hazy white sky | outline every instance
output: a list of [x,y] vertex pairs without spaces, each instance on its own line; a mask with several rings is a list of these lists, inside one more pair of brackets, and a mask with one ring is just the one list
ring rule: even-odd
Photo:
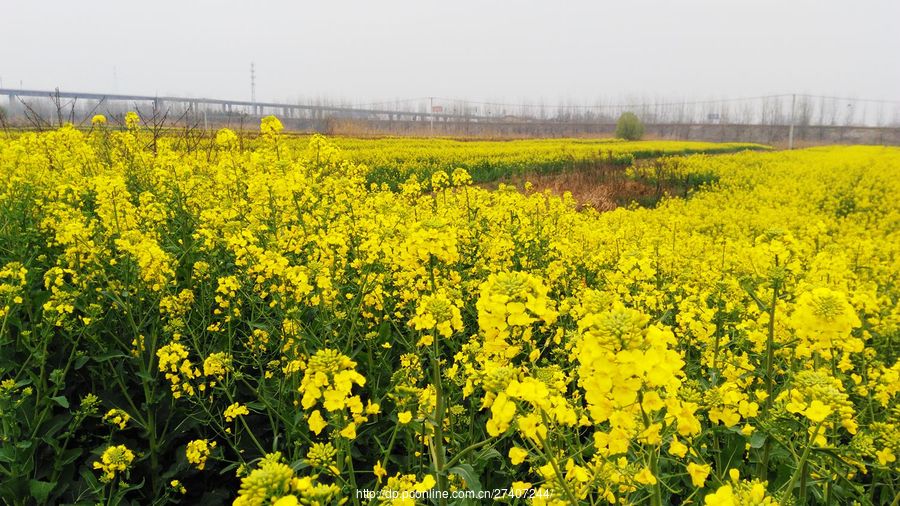
[[434,96],[500,100],[592,103],[597,97],[663,97],[720,98],[791,92],[848,95],[861,98],[900,100],[900,2],[896,0],[730,0],[506,1],[482,0],[282,1],[178,0],[28,1],[4,1],[0,9],[0,78],[4,87],[32,88],[249,99],[249,62],[256,62],[258,100],[291,100],[320,97],[357,101]]

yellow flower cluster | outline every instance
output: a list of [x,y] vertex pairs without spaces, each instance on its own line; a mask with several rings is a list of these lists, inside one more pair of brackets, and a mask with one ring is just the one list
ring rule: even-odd
[[[409,322],[416,330],[435,330],[441,337],[448,338],[455,332],[462,330],[463,324],[460,309],[461,301],[451,299],[445,291],[429,295],[423,295],[417,303],[416,314]],[[431,345],[430,339],[422,344]]]
[[260,126],[260,133],[264,136],[272,137],[276,135],[282,131],[284,127],[281,122],[277,117],[273,116],[267,116],[262,118]]
[[132,111],[128,111],[124,117],[124,121],[126,128],[132,130],[137,129],[141,121],[140,117],[136,112]]
[[[812,425],[823,423],[828,427],[832,425],[830,420],[836,421],[851,434],[856,434],[858,426],[854,418],[854,410],[841,382],[825,370],[806,370],[798,372],[789,388],[785,390],[778,396],[778,400],[785,401],[785,409],[790,413],[801,414],[810,421]],[[825,445],[824,435],[820,435],[817,441]]]
[[215,140],[217,145],[224,150],[232,150],[239,146],[240,140],[237,135],[232,129],[224,128],[217,131]]
[[180,480],[171,480],[169,485],[173,492],[183,495],[187,493],[186,487],[182,484]]
[[[204,361],[203,366],[203,372],[204,376],[220,380],[233,369],[232,362],[232,357],[228,354],[224,352],[211,353]],[[215,381],[211,381],[209,386],[214,387],[215,385]]]
[[0,319],[5,319],[9,313],[13,305],[18,305],[23,303],[23,289],[26,284],[27,269],[20,262],[11,262],[0,268]]
[[173,342],[158,349],[156,353],[159,371],[164,373],[166,379],[170,382],[173,397],[178,398],[184,395],[193,396],[196,391],[191,381],[201,376],[201,371],[193,365],[188,357],[189,353],[187,347],[180,343]]
[[389,503],[398,506],[414,506],[418,504],[413,493],[421,493],[426,492],[434,487],[436,483],[435,477],[429,474],[424,476],[421,480],[417,479],[416,475],[409,474],[405,475],[399,473],[396,475],[388,478],[385,486],[383,492],[386,497],[391,497]]
[[136,231],[125,232],[116,242],[118,248],[134,257],[141,272],[141,279],[152,291],[159,292],[166,286],[174,274],[171,266],[172,262],[171,256],[162,249],[155,240]]
[[124,445],[110,446],[105,449],[99,460],[93,463],[93,468],[101,471],[101,481],[107,482],[111,482],[120,474],[126,473],[130,467],[135,457],[134,453]]
[[[367,420],[365,414],[367,410],[358,395],[352,395],[353,385],[364,386],[367,379],[355,370],[356,363],[348,357],[333,349],[324,349],[317,352],[309,359],[299,390],[302,394],[302,408],[308,410],[320,403],[327,413],[333,413],[343,421],[340,435],[348,439],[355,439],[357,425]],[[320,411],[316,409],[311,412],[307,420],[311,430],[318,435],[327,425]],[[350,420],[344,420],[344,409],[349,410]],[[370,406],[367,412],[373,412]]]
[[[527,377],[520,380],[511,380],[503,391],[499,392],[491,404],[491,417],[485,426],[489,435],[498,436],[508,429],[514,418],[517,429],[522,436],[536,444],[542,444],[548,429],[545,420],[552,421],[563,426],[575,426],[578,420],[576,412],[561,393],[552,393],[546,384],[539,379]],[[526,413],[516,418],[517,402],[522,400]]]
[[237,418],[243,415],[247,415],[250,413],[248,408],[246,406],[239,403],[233,403],[226,408],[223,414],[226,422],[231,422]]
[[317,483],[318,475],[298,477],[290,466],[284,464],[280,453],[272,453],[262,458],[257,467],[241,480],[241,484],[237,499],[233,502],[233,506],[262,506],[266,505],[293,506],[300,504],[310,504],[327,505],[337,503],[339,498],[340,488],[333,484]]
[[648,326],[649,317],[637,311],[617,303],[612,309],[599,313],[588,312],[579,321],[580,338],[576,348],[579,384],[584,390],[588,411],[595,424],[609,422],[609,431],[595,433],[595,443],[600,451],[618,455],[627,451],[630,441],[639,436],[646,444],[657,445],[661,443],[660,432],[668,423],[673,424],[681,436],[688,437],[700,432],[700,425],[694,413],[696,405],[681,401],[678,396],[682,381],[684,360],[674,349],[676,342],[671,331],[652,325]]
[[115,408],[108,411],[103,418],[106,422],[116,427],[120,430],[124,430],[131,417],[128,413],[118,408]]
[[198,469],[203,470],[212,451],[216,446],[216,442],[205,439],[201,439],[191,441],[187,444],[185,452],[187,461]]
[[850,335],[854,329],[860,327],[861,323],[854,309],[847,300],[844,294],[825,288],[816,288],[800,295],[795,304],[795,308],[791,318],[791,325],[795,330],[796,335],[804,341],[803,346],[798,346],[798,356],[809,356],[816,352],[826,359],[831,359],[835,350],[850,353],[863,352],[864,344],[860,338]]
[[537,346],[532,337],[532,324],[552,325],[556,320],[558,314],[554,308],[554,303],[548,297],[548,288],[539,278],[524,272],[501,272],[492,274],[480,287],[480,295],[476,305],[478,312],[478,322],[484,342],[483,347],[486,354],[502,363],[516,356],[525,348],[530,352]]
[[337,451],[331,443],[314,443],[310,448],[306,455],[307,462],[314,468],[325,469],[329,470],[334,469],[335,460],[337,453]]
[[730,473],[732,482],[724,484],[711,493],[705,496],[704,501],[704,506],[774,506],[780,503],[767,493],[766,483],[756,480],[748,481],[739,479],[739,474],[733,468]]

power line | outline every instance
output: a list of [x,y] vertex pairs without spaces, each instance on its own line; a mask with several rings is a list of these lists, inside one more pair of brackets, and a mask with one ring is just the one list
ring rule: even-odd
[[[841,97],[821,95],[803,94],[773,94],[765,95],[716,99],[634,103],[596,104],[546,104],[523,103],[480,101],[449,97],[434,97],[434,99],[466,106],[479,106],[517,108],[541,108],[575,110],[598,110],[611,109],[669,107],[749,102],[790,98],[788,97],[834,100],[888,104],[900,104],[898,100]],[[387,105],[392,104],[396,105],[414,102],[424,102],[432,97],[417,97],[413,98],[368,103],[359,105],[364,106]]]
[[900,105],[900,100],[875,99],[859,98],[842,97],[818,95],[796,95],[800,97],[810,98],[832,100],[840,101],[861,102],[876,103],[891,104],[895,104]]
[[395,105],[403,103],[416,102],[423,102],[430,97],[416,97],[414,98],[399,99],[391,100],[387,100],[375,102],[369,102],[365,103],[357,104],[353,107],[359,107],[359,108],[379,106],[386,105]]
[[436,99],[475,105],[502,107],[510,107],[533,108],[547,107],[559,109],[596,109],[653,107],[691,105],[696,105],[711,104],[733,102],[743,102],[788,97],[792,96],[789,94],[772,95],[721,99],[669,102],[654,102],[644,103],[577,105],[565,104],[554,105],[548,104],[508,103],[500,102],[494,102],[476,101],[443,97],[435,97]]

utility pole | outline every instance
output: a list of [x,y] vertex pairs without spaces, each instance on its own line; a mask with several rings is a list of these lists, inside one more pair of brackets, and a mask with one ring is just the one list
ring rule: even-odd
[[254,62],[251,62],[250,70],[251,92],[252,114],[257,114],[256,98],[255,83],[255,66]]
[[429,97],[430,111],[430,134],[433,138],[434,134],[434,110],[433,101],[434,97]]
[[792,94],[791,104],[789,132],[788,147],[789,151],[793,149],[794,141],[794,134],[795,112],[795,107],[796,95]]

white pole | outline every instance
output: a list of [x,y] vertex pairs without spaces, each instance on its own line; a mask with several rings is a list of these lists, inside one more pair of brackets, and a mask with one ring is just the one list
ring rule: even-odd
[[429,97],[430,111],[430,135],[433,136],[434,134],[434,113],[433,98],[435,97]]
[[792,94],[791,108],[790,119],[789,134],[788,145],[788,149],[792,151],[794,144],[794,134],[795,112],[795,103],[796,95]]

